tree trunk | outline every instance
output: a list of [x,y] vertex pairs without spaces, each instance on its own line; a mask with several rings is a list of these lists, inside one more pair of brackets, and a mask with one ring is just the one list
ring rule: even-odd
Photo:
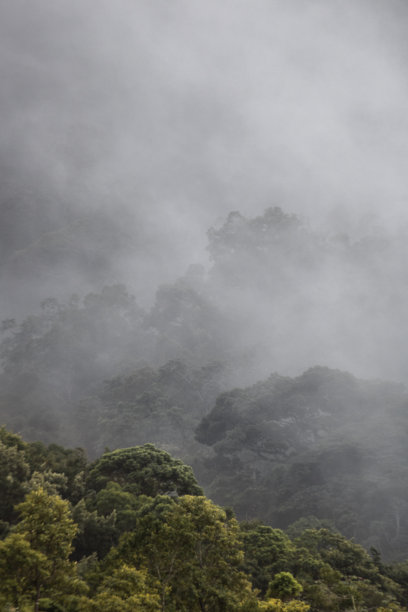
[[34,612],[39,612],[39,604],[40,594],[41,588],[39,584],[37,587],[35,603],[34,610]]

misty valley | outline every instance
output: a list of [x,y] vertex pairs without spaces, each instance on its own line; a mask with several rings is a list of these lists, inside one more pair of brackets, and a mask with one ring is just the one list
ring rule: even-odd
[[[403,252],[406,236],[400,229],[394,235],[378,230],[353,236],[314,229],[299,217],[272,206],[253,219],[234,211],[206,233],[210,266],[192,263],[176,281],[158,285],[152,304],[141,303],[131,282],[104,284],[82,294],[43,296],[42,303],[17,317],[10,316],[2,322],[0,393],[0,542],[0,602],[4,610],[208,611],[215,612],[361,610],[391,612],[405,609],[408,599],[408,391],[406,306],[408,298]],[[11,275],[30,285],[34,269],[79,272],[103,280],[107,253],[127,249],[102,219],[86,226],[87,240],[79,239],[81,221],[44,233],[22,247],[24,236],[2,241],[4,253],[0,274],[5,285]],[[4,233],[9,212],[2,209]]]

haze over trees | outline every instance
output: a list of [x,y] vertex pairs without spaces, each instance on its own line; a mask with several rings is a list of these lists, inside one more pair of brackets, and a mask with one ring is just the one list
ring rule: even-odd
[[[142,308],[122,284],[61,303],[55,297],[44,300],[39,312],[20,321],[4,320],[0,351],[2,362],[0,401],[3,423],[32,440],[83,446],[91,456],[97,456],[107,447],[113,449],[148,443],[155,444],[192,464],[205,491],[217,502],[234,508],[240,520],[257,518],[283,529],[298,520],[322,521],[369,547],[374,545],[386,558],[403,559],[408,547],[405,445],[407,394],[402,384],[360,380],[351,374],[321,366],[307,369],[301,376],[270,375],[263,381],[244,386],[280,358],[303,361],[303,352],[317,350],[322,356],[338,335],[338,324],[342,311],[363,319],[368,304],[377,300],[378,278],[392,274],[389,257],[378,267],[378,250],[369,239],[357,244],[316,233],[298,219],[276,207],[251,220],[232,212],[221,226],[208,232],[208,248],[213,264],[208,272],[195,265],[173,284],[160,287],[150,311]],[[331,294],[315,293],[333,262],[349,278],[365,278],[363,303],[353,287],[337,283],[340,309],[330,310]],[[324,335],[322,344],[316,327],[322,324],[308,313],[323,309],[331,332]],[[344,358],[355,352],[356,338],[339,337],[337,350]],[[386,311],[377,307],[366,322],[382,331],[381,319]],[[14,471],[25,470],[17,456],[13,455]],[[405,286],[400,281],[400,304],[404,303]],[[399,316],[387,324],[397,326]],[[382,250],[398,247],[387,243]]]
[[408,603],[408,453],[407,200],[406,26],[408,10],[402,0],[297,3],[280,0],[167,1],[99,0],[97,12],[91,0],[14,2],[0,4],[0,115],[2,122],[0,158],[0,608],[8,612],[131,612],[308,612],[339,611],[398,612]]

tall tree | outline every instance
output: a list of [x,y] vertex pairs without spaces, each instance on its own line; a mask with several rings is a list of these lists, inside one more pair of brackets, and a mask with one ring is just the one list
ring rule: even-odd
[[[73,592],[76,579],[76,566],[68,560],[72,549],[72,540],[78,530],[70,515],[68,503],[56,495],[49,495],[40,488],[30,492],[17,508],[21,518],[11,535],[1,542],[0,555],[0,594],[12,604],[29,600],[34,606],[34,611],[38,612],[40,597],[46,595],[59,597],[67,592]],[[18,586],[12,578],[17,567]]]
[[180,612],[223,612],[239,610],[251,593],[250,583],[240,569],[243,559],[238,524],[235,519],[227,516],[224,510],[203,497],[186,495],[175,501],[157,498],[141,518],[135,532],[124,537],[118,548],[119,556],[131,562],[147,566],[150,572],[157,580],[161,587],[162,610],[176,610]]

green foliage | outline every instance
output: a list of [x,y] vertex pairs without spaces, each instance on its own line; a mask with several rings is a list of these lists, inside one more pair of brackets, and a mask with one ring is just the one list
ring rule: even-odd
[[36,598],[37,584],[42,584],[49,576],[49,568],[47,568],[47,559],[46,555],[32,547],[30,543],[24,534],[14,533],[7,537],[4,541],[0,541],[0,599],[3,603],[3,609],[7,609],[6,606],[14,606],[17,608],[34,602]]
[[17,516],[14,506],[23,500],[25,494],[29,491],[41,487],[50,494],[58,494],[72,501],[76,501],[81,498],[84,493],[84,473],[87,463],[83,449],[67,449],[51,443],[48,447],[40,443],[25,443],[19,436],[10,433],[4,428],[0,428],[0,488],[1,492],[0,501],[0,519],[4,524],[15,522]]
[[[265,365],[277,359],[284,364],[298,347],[307,347],[307,360],[321,322],[315,314],[316,298],[327,316],[327,328],[338,329],[330,312],[374,312],[376,322],[397,311],[407,302],[378,295],[377,274],[392,274],[390,267],[380,267],[381,254],[392,247],[390,240],[366,239],[354,244],[342,236],[333,240],[313,233],[300,219],[275,207],[252,219],[233,211],[222,226],[208,232],[212,268],[206,278],[203,270],[194,266],[174,284],[160,287],[150,313],[145,313],[123,285],[104,287],[101,291],[61,303],[52,298],[44,301],[40,311],[19,323],[10,318],[2,324],[0,410],[6,422],[29,439],[82,442],[95,458],[107,444],[111,449],[151,442],[192,463],[206,491],[217,503],[234,507],[239,518],[257,517],[282,530],[305,516],[317,518],[309,527],[330,526],[368,547],[374,546],[385,559],[404,559],[408,546],[408,496],[403,484],[408,476],[406,438],[406,392],[396,385],[362,382],[345,373],[316,367],[293,379],[272,375],[266,382],[216,395],[225,387],[225,372],[217,362],[228,359],[235,380],[254,380],[254,373],[244,366],[267,345]],[[85,459],[80,450],[67,451],[56,445],[27,444],[3,433],[0,451],[0,530],[4,536],[16,518],[13,505],[20,502],[27,490],[41,486],[50,493],[58,493],[76,506],[84,496],[87,516],[80,535],[88,534],[81,550],[90,552],[91,530],[100,533],[98,550],[101,555],[124,532],[134,527],[137,503],[107,485],[111,477],[96,486],[91,475],[88,486],[95,486],[96,497],[86,489]],[[332,297],[319,290],[319,281],[326,280],[328,260],[347,273],[346,294],[333,310]],[[66,252],[74,235],[72,227],[49,233],[25,253]],[[171,481],[167,489],[154,485],[155,476],[146,472],[146,484],[112,479],[131,495],[181,492]],[[383,346],[385,336],[378,341],[373,324],[368,332],[374,347]],[[360,295],[361,272],[367,279],[367,295]],[[270,303],[266,317],[252,305]],[[360,303],[357,310],[348,308],[352,293]],[[264,591],[272,565],[263,577],[257,576]],[[300,311],[308,321],[308,326],[297,326]],[[284,305],[287,323],[275,318]],[[334,354],[331,342],[318,354]],[[341,356],[343,346],[338,335],[336,350]],[[197,426],[197,442],[192,441],[192,430]],[[81,232],[93,221],[78,224]],[[359,345],[352,337],[351,352]],[[258,347],[251,353],[254,336]],[[102,545],[104,530],[110,535]],[[400,328],[393,331],[402,338]]]
[[372,579],[377,575],[378,571],[372,559],[368,554],[361,546],[354,543],[338,533],[334,533],[326,529],[314,530],[307,528],[300,537],[295,540],[296,544],[300,547],[304,547],[313,554],[318,555],[323,561],[342,574],[364,578]]
[[294,561],[298,556],[298,551],[296,547],[286,534],[281,530],[264,525],[259,522],[245,522],[240,524],[241,536],[245,558],[244,566],[246,573],[250,575],[254,587],[260,590],[261,594],[265,596],[268,585],[274,575],[282,570],[290,568],[294,565]]
[[[212,409],[196,430],[197,440],[213,448],[214,456],[203,459],[197,470],[206,491],[217,503],[233,507],[239,518],[258,517],[265,522],[285,529],[303,517],[313,517],[311,526],[329,526],[369,547],[374,545],[384,557],[397,556],[405,550],[408,531],[408,497],[398,484],[406,479],[406,463],[408,459],[404,437],[407,395],[399,385],[360,381],[346,373],[321,367],[316,367],[293,379],[273,375],[268,379],[245,389],[235,389],[220,395]],[[379,430],[383,435],[373,444]]]
[[76,533],[77,528],[70,516],[68,503],[55,495],[49,495],[41,488],[28,493],[24,502],[17,507],[20,518],[12,533],[1,543],[0,588],[1,595],[6,603],[19,606],[31,602],[37,612],[41,596],[48,595],[58,598],[66,593],[75,592],[80,586],[76,576],[75,566],[68,560],[72,550],[72,540]]
[[124,490],[137,495],[147,495],[153,497],[164,493],[182,495],[188,494],[199,495],[203,492],[198,485],[193,473],[192,469],[162,450],[157,449],[151,444],[146,444],[140,447],[122,449],[104,454],[93,466],[90,471],[87,482],[88,487],[99,491],[111,480],[122,486]]
[[[0,608],[6,610],[65,612],[94,612],[101,610],[128,612],[139,609],[148,612],[299,612],[336,612],[351,610],[391,612],[402,610],[408,589],[408,572],[405,563],[392,566],[384,563],[378,551],[373,550],[371,556],[360,546],[337,532],[321,527],[322,520],[310,516],[298,521],[291,529],[294,539],[279,529],[254,521],[238,523],[230,510],[226,511],[203,496],[191,469],[165,452],[148,445],[107,453],[89,467],[79,451],[70,451],[54,445],[28,444],[5,430],[0,430],[4,454],[10,461],[3,464],[4,479],[0,486],[11,495],[7,482],[7,469],[23,465],[17,498],[27,492],[25,499],[14,508],[0,541]],[[71,516],[69,502],[57,495],[56,491],[77,500]]]
[[116,527],[116,513],[114,509],[108,516],[101,515],[95,510],[88,510],[85,499],[83,499],[73,508],[73,516],[75,521],[78,526],[78,532],[74,540],[75,550],[73,555],[76,560],[79,560],[94,553],[100,558],[104,557],[109,551],[111,547],[117,543],[120,533]]
[[47,557],[59,559],[63,562],[67,560],[72,550],[72,541],[78,529],[70,516],[69,504],[56,495],[48,495],[43,489],[39,488],[30,492],[26,497],[25,501],[17,506],[17,510],[20,514],[20,520],[15,529],[16,533],[22,534],[34,549],[39,551]]
[[81,480],[87,465],[87,459],[83,448],[68,449],[56,444],[51,444],[46,447],[38,443],[33,443],[28,446],[27,452],[30,463],[43,471],[55,472],[64,476],[66,483],[61,493],[73,502],[82,497],[83,491]]
[[141,516],[135,531],[122,539],[116,555],[125,559],[127,563],[145,564],[160,585],[162,607],[168,609],[183,612],[199,610],[210,611],[237,610],[250,594],[250,585],[240,569],[243,557],[239,537],[238,525],[235,519],[227,519],[225,512],[203,497],[190,496],[186,495],[175,501],[163,499],[160,506],[152,505],[150,511],[145,510]]
[[274,576],[273,580],[269,583],[267,595],[269,597],[276,596],[284,601],[298,597],[302,593],[303,589],[302,585],[296,580],[290,572],[279,572]]
[[274,598],[269,598],[267,601],[259,603],[259,610],[263,612],[308,612],[310,609],[310,605],[302,601],[295,600],[284,602],[282,600]]
[[83,598],[79,608],[83,612],[98,612],[101,610],[108,612],[132,612],[139,610],[146,612],[158,612],[162,609],[159,594],[145,570],[138,570],[131,566],[123,565],[104,578],[94,598],[91,599]]
[[22,499],[26,490],[25,485],[30,472],[29,467],[24,450],[20,450],[18,446],[12,445],[9,446],[0,441],[0,518],[4,521],[11,521],[16,517],[13,509],[14,505]]

